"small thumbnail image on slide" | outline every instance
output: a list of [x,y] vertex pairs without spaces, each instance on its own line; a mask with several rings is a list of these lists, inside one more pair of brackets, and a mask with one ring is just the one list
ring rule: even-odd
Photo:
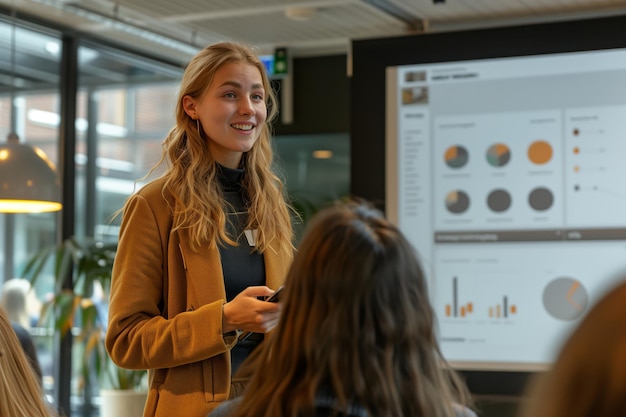
[[427,104],[429,99],[427,87],[406,87],[402,89],[402,105],[419,104]]
[[405,73],[405,82],[425,81],[426,79],[426,71],[410,71]]

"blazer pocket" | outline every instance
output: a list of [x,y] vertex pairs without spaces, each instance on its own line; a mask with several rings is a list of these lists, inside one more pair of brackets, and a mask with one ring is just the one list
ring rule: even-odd
[[206,399],[207,402],[222,402],[228,399],[231,387],[231,378],[230,355],[229,353],[225,353],[206,360],[202,362],[203,373]]

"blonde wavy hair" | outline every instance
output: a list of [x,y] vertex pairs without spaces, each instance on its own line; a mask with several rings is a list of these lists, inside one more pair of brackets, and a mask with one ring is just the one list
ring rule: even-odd
[[38,379],[15,333],[4,309],[0,307],[0,417],[51,417],[57,415],[46,401]]
[[173,230],[181,229],[188,233],[191,247],[197,249],[206,244],[212,246],[225,243],[235,245],[236,236],[228,236],[225,230],[226,217],[222,190],[217,180],[218,166],[210,152],[207,140],[200,134],[197,122],[188,116],[184,109],[183,97],[200,98],[211,83],[216,72],[226,63],[239,62],[255,66],[261,74],[266,99],[267,117],[260,136],[251,149],[243,155],[242,164],[245,169],[243,187],[248,199],[248,223],[245,229],[258,229],[255,251],[263,252],[272,241],[275,250],[293,250],[293,232],[290,214],[295,213],[287,203],[283,183],[274,170],[273,151],[271,143],[272,123],[278,114],[277,100],[262,62],[251,47],[233,42],[222,42],[205,47],[188,63],[181,82],[176,109],[176,122],[163,143],[163,153],[155,168],[165,161],[167,165],[164,189],[173,195],[175,202],[173,209]]
[[308,225],[285,282],[285,290],[281,296],[282,311],[279,324],[238,371],[238,376],[252,375],[241,401],[233,411],[231,417],[299,417],[316,415],[315,398],[320,391],[327,391],[337,399],[337,406],[345,411],[353,401],[366,409],[370,416],[403,417],[407,416],[450,417],[456,415],[456,404],[470,405],[470,394],[461,379],[446,363],[441,354],[435,332],[435,314],[428,298],[426,280],[414,249],[399,230],[370,205],[362,202],[349,202],[335,205],[319,212]]

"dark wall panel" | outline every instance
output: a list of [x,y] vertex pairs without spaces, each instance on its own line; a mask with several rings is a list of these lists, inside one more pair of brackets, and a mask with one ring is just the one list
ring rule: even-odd
[[[295,58],[292,63],[293,85],[293,124],[283,124],[279,118],[274,126],[276,135],[310,134],[348,132],[349,128],[350,97],[349,90],[350,81],[347,75],[347,59],[345,55],[336,55],[332,56],[303,58]],[[282,82],[278,80],[278,89],[282,88]],[[280,108],[285,107],[282,102]]]

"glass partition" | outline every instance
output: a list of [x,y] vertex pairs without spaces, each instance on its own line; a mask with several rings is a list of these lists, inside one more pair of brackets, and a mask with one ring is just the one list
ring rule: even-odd
[[[0,68],[0,140],[5,141],[10,132],[15,132],[23,143],[41,148],[52,162],[58,166],[59,157],[58,153],[59,143],[58,118],[56,122],[46,119],[46,115],[56,114],[60,103],[59,80],[60,57],[58,47],[60,43],[60,33],[5,17],[0,16]],[[15,214],[1,213],[0,218],[0,247],[1,285],[7,281],[22,277],[24,266],[33,254],[45,247],[54,244],[56,238],[58,213],[26,214]],[[40,301],[52,292],[52,280],[46,275],[36,283],[26,305],[28,319],[20,322],[33,336],[43,374],[43,387],[51,399],[54,383],[53,371],[54,357],[51,335],[38,325]],[[8,300],[5,309],[11,310]]]

